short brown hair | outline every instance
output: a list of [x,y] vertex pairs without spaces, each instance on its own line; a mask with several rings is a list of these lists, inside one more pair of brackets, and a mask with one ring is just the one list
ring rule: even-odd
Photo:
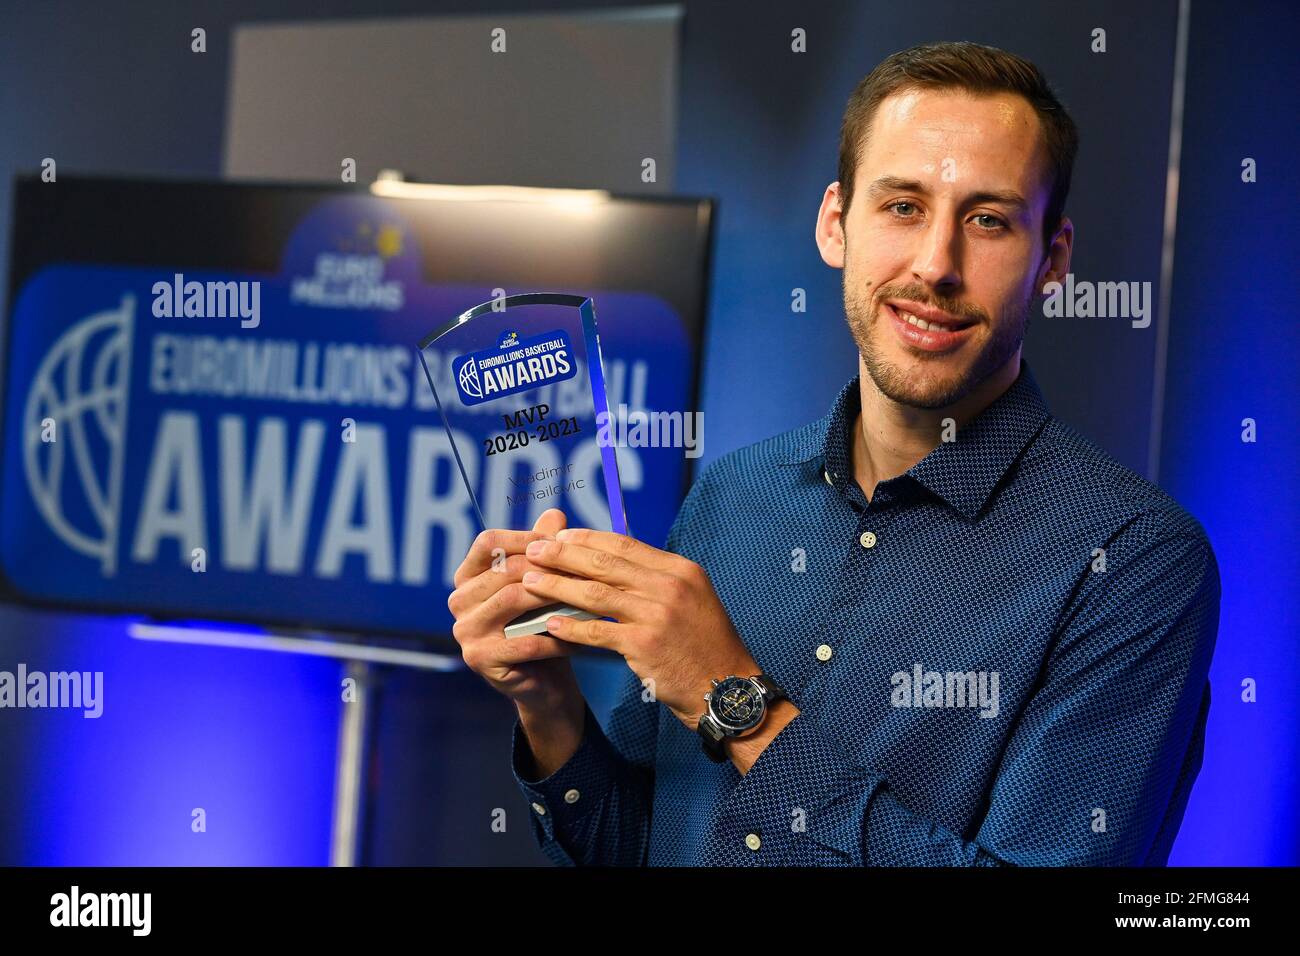
[[1078,132],[1072,118],[1053,92],[1039,69],[1030,61],[1003,50],[970,42],[942,42],[913,47],[890,55],[859,83],[849,100],[842,123],[838,169],[843,208],[846,217],[852,197],[855,172],[864,140],[878,107],[889,96],[908,89],[960,89],[976,94],[1011,93],[1020,95],[1030,103],[1040,118],[1051,163],[1052,183],[1042,230],[1045,250],[1062,218],[1078,146]]

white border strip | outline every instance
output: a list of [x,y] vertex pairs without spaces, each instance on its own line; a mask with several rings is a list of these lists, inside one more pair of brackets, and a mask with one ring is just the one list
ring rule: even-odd
[[137,639],[175,643],[294,653],[412,667],[421,669],[448,672],[464,670],[463,661],[456,657],[428,652],[411,651],[322,639],[293,637],[268,633],[264,634],[208,628],[160,625],[132,622],[127,629],[129,636]]

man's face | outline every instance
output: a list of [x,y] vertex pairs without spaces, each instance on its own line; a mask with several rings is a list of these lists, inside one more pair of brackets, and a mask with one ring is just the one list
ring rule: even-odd
[[1040,122],[1027,100],[1010,94],[974,96],[961,91],[902,91],[881,102],[859,160],[849,214],[841,220],[844,242],[839,248],[823,225],[829,207],[838,203],[829,189],[818,226],[824,259],[834,266],[841,256],[846,317],[868,373],[882,393],[903,405],[939,409],[959,400],[1018,354],[1033,301],[1049,270],[1040,232],[1051,183],[1049,162]]

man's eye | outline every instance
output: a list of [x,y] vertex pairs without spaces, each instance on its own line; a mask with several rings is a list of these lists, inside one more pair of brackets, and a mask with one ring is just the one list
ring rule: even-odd
[[897,214],[904,217],[910,217],[916,210],[915,205],[909,202],[903,201],[891,203],[888,208],[892,210]]
[[1005,227],[1006,223],[997,217],[990,214],[980,214],[974,217],[981,229],[993,230]]

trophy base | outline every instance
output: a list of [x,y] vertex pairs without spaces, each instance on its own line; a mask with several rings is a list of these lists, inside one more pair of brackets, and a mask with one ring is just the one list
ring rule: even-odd
[[505,626],[504,631],[507,638],[543,633],[547,632],[546,623],[551,616],[564,616],[576,620],[591,620],[600,616],[565,604],[556,603],[533,610],[520,615]]

